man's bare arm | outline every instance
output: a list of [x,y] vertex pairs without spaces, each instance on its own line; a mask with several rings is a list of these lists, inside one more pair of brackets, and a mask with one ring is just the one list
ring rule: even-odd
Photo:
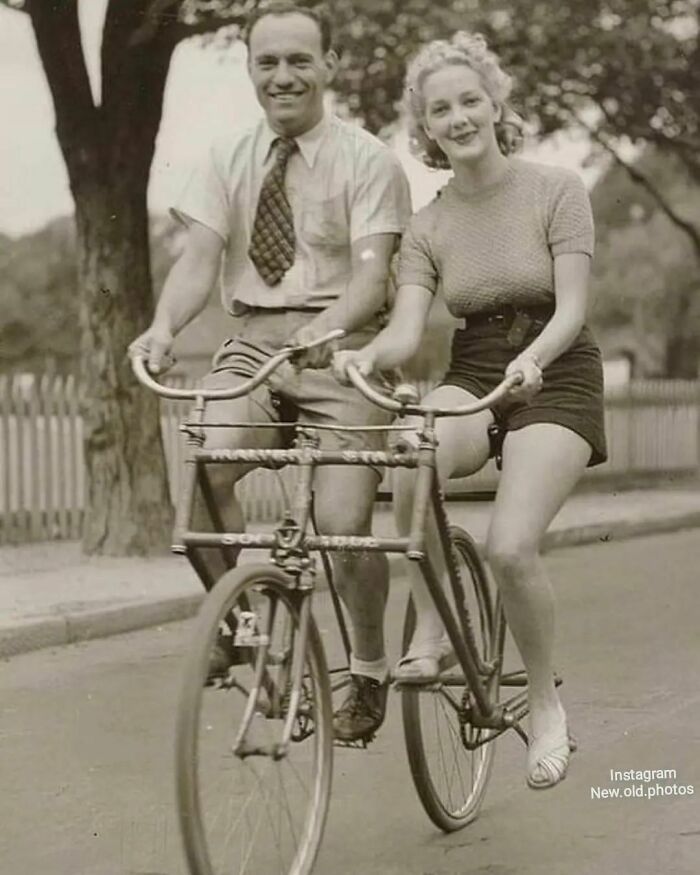
[[387,287],[392,256],[398,244],[399,238],[397,234],[378,234],[362,238],[352,244],[352,276],[345,290],[334,303],[327,308],[314,322],[319,322],[322,329],[342,328],[349,332],[360,328],[369,322],[386,304]]
[[[356,330],[369,322],[387,303],[387,289],[391,259],[400,238],[395,234],[378,234],[365,237],[352,244],[352,276],[345,290],[333,304],[296,332],[291,342],[305,344],[321,337],[333,329],[340,328],[348,332]],[[330,359],[333,350],[324,346],[313,350],[299,360],[300,366],[323,367]]]
[[168,353],[177,334],[203,310],[219,274],[224,242],[215,231],[195,221],[189,228],[184,250],[170,271],[164,285],[152,324],[149,329],[132,343],[129,350],[131,355],[139,354],[148,356],[148,367],[155,372],[160,370],[163,357]]

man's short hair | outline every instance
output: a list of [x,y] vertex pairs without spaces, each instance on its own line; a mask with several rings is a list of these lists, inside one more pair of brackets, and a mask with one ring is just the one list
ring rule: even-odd
[[250,15],[247,20],[243,36],[246,47],[250,48],[250,35],[256,23],[269,15],[278,15],[300,14],[307,17],[316,23],[320,31],[322,50],[325,53],[333,47],[333,37],[331,20],[324,7],[317,5],[304,5],[293,0],[265,0],[259,3]]

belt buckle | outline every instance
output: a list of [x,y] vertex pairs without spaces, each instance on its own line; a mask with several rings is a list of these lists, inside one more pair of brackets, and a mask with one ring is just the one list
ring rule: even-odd
[[533,321],[531,316],[526,311],[516,310],[508,331],[507,340],[510,347],[517,348],[522,346]]

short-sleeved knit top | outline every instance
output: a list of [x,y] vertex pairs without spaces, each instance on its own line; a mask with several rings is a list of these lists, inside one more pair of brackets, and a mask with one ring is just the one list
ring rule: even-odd
[[553,257],[563,253],[593,254],[594,236],[592,214],[588,195],[579,176],[568,170],[511,157],[505,174],[498,182],[469,195],[461,193],[452,178],[437,198],[413,216],[402,240],[399,267],[399,285],[412,284],[424,287],[434,295],[440,290],[450,311],[456,317],[494,310],[507,304],[523,307],[554,303]]

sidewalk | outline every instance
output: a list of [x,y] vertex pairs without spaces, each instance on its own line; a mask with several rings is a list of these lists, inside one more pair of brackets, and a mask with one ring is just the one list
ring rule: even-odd
[[[84,558],[77,542],[60,542],[0,548],[0,658],[36,649],[115,634],[186,618],[195,613],[202,597],[202,587],[185,558],[172,556],[150,559]],[[643,489],[616,493],[585,493],[573,496],[554,520],[546,541],[547,549],[611,540],[700,526],[700,491],[675,489]],[[449,503],[450,520],[467,528],[478,541],[484,538],[491,506],[489,502]],[[388,535],[394,533],[390,511],[378,512],[374,532]],[[242,562],[262,561],[265,551],[244,551]]]

